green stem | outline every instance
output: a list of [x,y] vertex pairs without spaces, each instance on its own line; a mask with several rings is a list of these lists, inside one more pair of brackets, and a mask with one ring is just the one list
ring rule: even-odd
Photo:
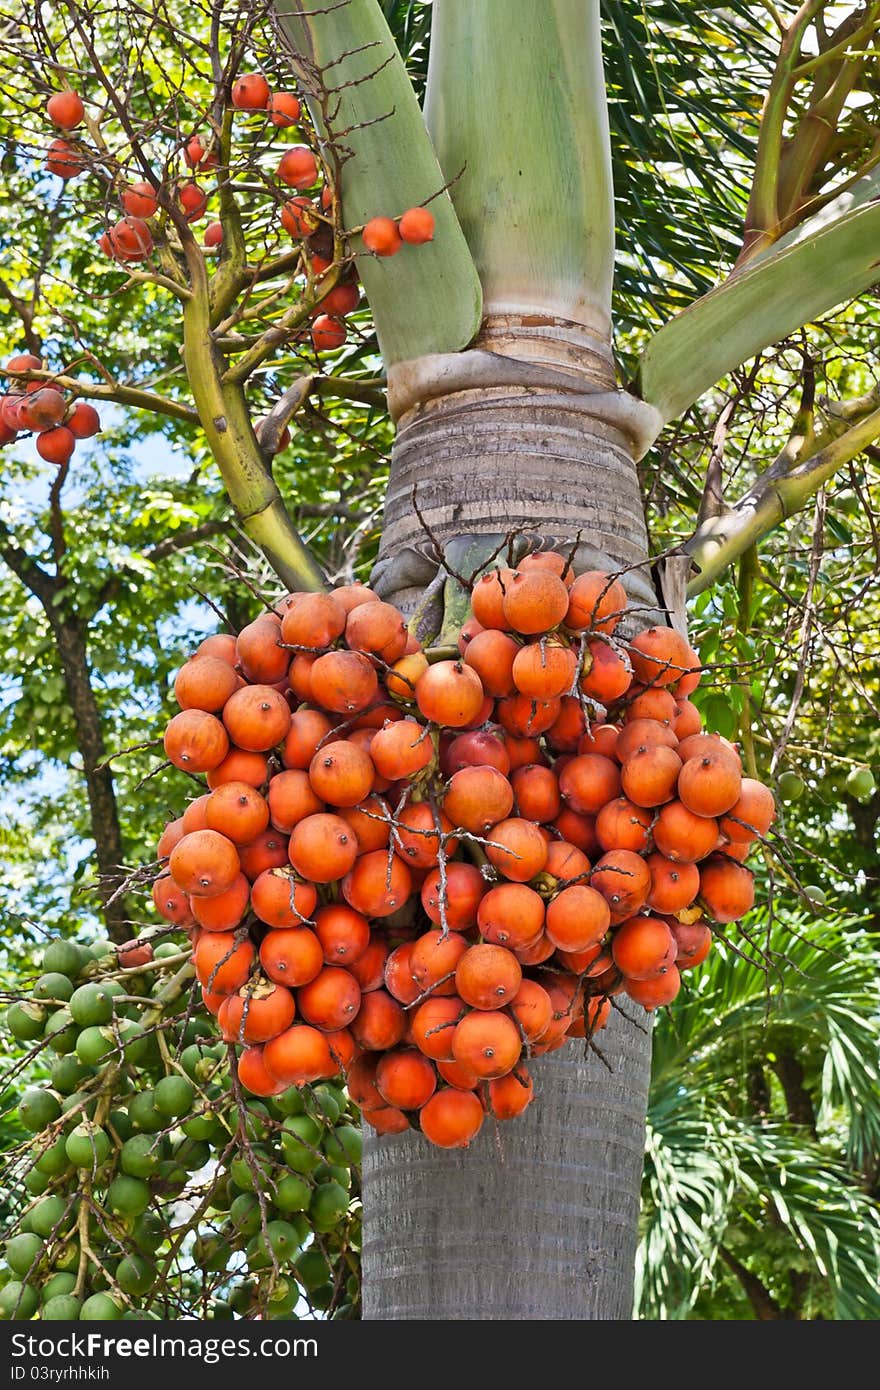
[[724,570],[784,520],[802,510],[823,485],[841,468],[880,436],[880,409],[875,409],[858,423],[809,457],[801,460],[785,475],[770,476],[770,469],[728,513],[707,520],[684,547],[700,571],[688,586],[688,598],[694,597],[712,584]]
[[323,590],[327,584],[321,568],[294,528],[253,431],[243,390],[238,383],[222,381],[226,366],[211,337],[207,271],[197,247],[189,257],[194,292],[183,313],[184,336],[183,357],[196,408],[213,455],[242,528],[266,556],[279,578],[291,589]]
[[[751,630],[753,601],[755,582],[758,572],[758,558],[757,547],[753,545],[742,555],[739,566],[737,631],[742,635],[747,635]],[[739,723],[740,738],[745,756],[746,767],[751,777],[757,779],[758,773],[752,723],[752,704],[750,690],[750,680],[747,673],[742,683],[744,698]]]

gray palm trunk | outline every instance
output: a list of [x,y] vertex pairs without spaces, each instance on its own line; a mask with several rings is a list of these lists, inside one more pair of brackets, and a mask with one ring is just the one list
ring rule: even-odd
[[[489,1119],[467,1152],[433,1149],[419,1134],[378,1137],[367,1130],[364,1163],[363,1315],[369,1319],[625,1319],[631,1316],[650,1053],[647,1015],[625,1004],[629,1019],[614,1010],[608,1028],[597,1037],[601,1058],[577,1041],[531,1063],[537,1095],[523,1116],[500,1125]],[[515,529],[567,546],[581,533],[580,564],[625,570],[631,602],[648,607],[657,603],[644,564],[648,548],[631,440],[640,422],[629,415],[622,429],[606,349],[581,326],[534,314],[524,319],[505,315],[487,320],[476,348],[420,382],[421,398],[414,398],[410,375],[392,377],[392,399],[405,410],[398,421],[379,571],[383,594],[411,607],[432,568],[432,546],[412,505],[413,491],[434,539],[445,546],[467,535],[493,538]],[[484,347],[512,359],[493,364],[497,380],[525,364],[534,384],[485,385]],[[432,395],[453,371],[460,390]]]

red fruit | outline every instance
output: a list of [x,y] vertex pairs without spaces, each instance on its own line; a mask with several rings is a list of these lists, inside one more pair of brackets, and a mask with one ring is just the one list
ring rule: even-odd
[[628,996],[648,1011],[651,1012],[658,1007],[671,1003],[678,993],[681,985],[680,972],[676,965],[672,964],[663,975],[647,980],[626,979],[625,989]]
[[322,307],[330,316],[341,317],[354,311],[360,302],[360,291],[357,285],[352,283],[343,283],[334,287],[322,300]]
[[186,143],[184,150],[184,159],[189,168],[195,168],[200,165],[205,169],[217,167],[218,158],[216,153],[205,146],[202,140],[198,135],[194,135]]
[[497,1119],[505,1120],[515,1118],[527,1108],[534,1096],[534,1088],[532,1080],[523,1067],[518,1067],[506,1076],[489,1082],[489,1106],[492,1113]]
[[369,220],[366,224],[363,231],[363,241],[368,250],[380,257],[394,256],[402,247],[402,239],[397,224],[390,218],[383,216],[378,216]]
[[145,219],[153,217],[158,210],[158,200],[156,192],[151,184],[147,182],[136,182],[125,189],[122,196],[122,204],[126,213],[136,218]]
[[207,194],[196,182],[192,181],[182,184],[177,191],[177,197],[185,218],[189,222],[197,221],[203,216],[207,206]]
[[639,916],[628,919],[616,931],[612,940],[612,954],[615,963],[628,980],[648,980],[665,973],[674,964],[677,951],[677,944],[666,923],[660,919],[648,916]]
[[484,1115],[482,1106],[476,1095],[471,1091],[448,1088],[435,1093],[420,1111],[420,1120],[423,1133],[436,1146],[444,1148],[466,1148],[482,1126]]
[[313,233],[320,224],[312,200],[304,196],[299,196],[290,200],[283,205],[281,212],[281,222],[284,229],[295,239],[304,239]]
[[318,180],[318,165],[313,153],[307,146],[291,146],[282,157],[277,168],[277,178],[288,186],[304,189],[312,187]]
[[48,172],[66,181],[78,175],[85,167],[85,160],[83,156],[73,145],[62,139],[56,139],[51,142],[48,148],[45,167]]
[[44,431],[37,437],[36,444],[37,451],[45,461],[61,466],[68,462],[74,451],[76,442],[75,436],[70,429],[65,426],[60,426],[55,428]]
[[610,634],[617,626],[627,605],[626,593],[619,580],[613,579],[606,573],[598,571],[589,571],[578,576],[571,588],[569,605],[565,620],[567,627],[577,630],[588,628]]
[[25,353],[14,356],[7,361],[5,370],[10,373],[22,373],[34,370],[39,370],[42,366],[42,362],[40,358],[32,354]]
[[321,314],[313,322],[311,332],[311,338],[313,346],[317,352],[336,350],[344,344],[347,334],[346,326],[342,321],[327,314]]
[[280,128],[286,128],[292,126],[299,120],[301,113],[301,105],[296,96],[291,93],[282,92],[269,95],[266,109],[269,111],[272,124]]
[[233,84],[231,95],[232,106],[239,110],[265,110],[268,106],[271,94],[270,89],[263,75],[259,73],[243,74]]
[[86,402],[78,402],[66,422],[67,427],[76,439],[80,439],[92,437],[100,430],[100,418],[96,409]]
[[77,93],[72,90],[55,94],[46,102],[46,111],[50,119],[56,127],[67,131],[75,129],[82,121],[84,116],[84,105]]
[[34,431],[43,431],[51,429],[61,423],[67,407],[65,399],[61,392],[51,387],[40,387],[24,396],[18,411],[19,422],[22,428]]
[[153,240],[148,225],[141,219],[127,215],[108,230],[111,253],[115,259],[125,262],[133,262],[145,260],[153,248]]
[[404,242],[417,245],[429,242],[433,239],[435,220],[433,214],[425,207],[416,207],[408,210],[401,216],[398,223],[399,235]]
[[387,1053],[379,1060],[376,1071],[376,1086],[384,1100],[391,1106],[404,1110],[420,1109],[432,1096],[436,1088],[436,1073],[430,1061],[422,1054],[414,1049],[406,1048]]
[[206,247],[211,248],[221,245],[223,241],[223,230],[222,223],[218,222],[214,222],[209,224],[205,231],[203,240]]

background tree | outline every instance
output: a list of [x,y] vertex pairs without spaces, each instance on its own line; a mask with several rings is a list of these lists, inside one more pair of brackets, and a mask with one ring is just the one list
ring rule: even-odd
[[[337,13],[282,18],[343,205],[329,277],[348,254],[338,231],[429,198],[438,215],[436,244],[385,264],[357,256],[389,367],[393,412],[403,413],[383,540],[382,589],[405,603],[434,578],[439,541],[452,567],[474,566],[509,528],[569,541],[582,532],[582,559],[627,568],[636,601],[657,603],[646,577],[642,505],[627,455],[644,446],[663,419],[687,413],[640,465],[658,545],[682,546],[698,508],[701,522],[685,548],[699,563],[698,590],[744,554],[738,582],[698,601],[704,657],[718,666],[705,711],[757,726],[756,757],[776,748],[774,770],[782,770],[820,640],[829,660],[829,698],[839,700],[837,670],[866,690],[858,651],[874,621],[857,597],[875,561],[865,448],[880,433],[871,381],[871,300],[843,309],[817,333],[798,326],[871,282],[869,251],[877,214],[853,178],[871,175],[874,136],[859,103],[873,85],[874,6],[860,7],[829,32],[824,5],[785,8],[781,45],[771,16],[743,4],[705,22],[675,4],[644,7],[607,6],[618,220],[623,232],[618,280],[619,357],[656,414],[614,387],[607,350],[611,225],[595,7],[553,5],[554,32],[532,35],[523,11],[515,62],[498,68],[495,25],[510,21],[494,3],[475,16],[449,0],[435,6],[429,122],[444,172],[439,171],[377,5],[352,2]],[[103,300],[92,319],[106,373],[75,369],[80,395],[157,409],[212,453],[251,541],[263,544],[287,583],[313,579],[247,418],[266,384],[265,405],[281,389],[285,358],[316,299],[302,251],[271,253],[245,271],[239,239],[268,237],[254,190],[281,201],[257,140],[231,162],[217,103],[244,51],[274,76],[279,60],[262,52],[261,14],[214,11],[214,32],[224,37],[221,67],[189,63],[185,112],[173,61],[179,35],[157,20],[144,60],[122,7],[118,71],[102,56],[100,26],[74,7],[63,7],[124,136],[119,150],[91,155],[96,221],[122,177],[161,169],[134,118],[167,150],[210,121],[221,142],[223,249],[216,274],[169,196],[167,253],[134,272],[127,292],[152,306],[156,345],[133,345],[103,332]],[[511,1173],[540,1152],[558,1241],[571,1242],[571,1263],[537,1272],[529,1239],[517,1241],[518,1273],[499,1276],[497,1295],[539,1284],[545,1303],[517,1307],[518,1314],[625,1315],[629,1305],[628,1261],[592,1281],[582,1278],[583,1250],[601,1252],[621,1215],[594,1211],[578,1190],[582,1224],[565,1219],[565,1194],[549,1156],[564,1142],[585,1149],[567,1104],[604,1138],[612,1100],[629,1112],[608,1179],[633,1237],[646,1061],[645,1037],[620,1023],[609,1051],[614,1073],[547,1059],[537,1131],[525,1123],[502,1171],[489,1145],[457,1164],[396,1139],[368,1160],[368,1203],[403,1212],[418,1189],[444,1213],[444,1243],[455,1252],[459,1275],[437,1284],[435,1251],[407,1282],[418,1301],[401,1308],[383,1301],[380,1263],[399,1268],[375,1243],[373,1313],[441,1316],[468,1295],[474,1270],[460,1239],[475,1223],[474,1185],[498,1183],[498,1203],[522,1234],[530,1198],[517,1202]],[[333,414],[342,432],[365,440],[368,459],[331,500],[316,444],[298,443],[295,488],[302,499],[309,475],[331,527],[377,493],[370,450],[384,447],[367,317],[360,340],[332,375],[300,371],[272,422],[282,428],[289,410],[317,429],[309,399],[362,396],[365,409]],[[17,516],[6,561],[40,560],[70,602],[73,574],[58,531],[62,474],[48,515]],[[831,714],[799,766],[808,774],[810,825],[820,827],[824,763],[857,770],[875,757],[870,745],[835,744]],[[757,573],[749,546],[784,516],[806,505],[821,487],[805,566],[784,541],[770,541],[771,565]],[[752,188],[738,273],[713,295],[656,335],[636,365],[646,331],[737,261],[736,221]],[[425,7],[385,7],[421,83],[427,30]],[[535,107],[567,54],[592,53],[589,91],[576,78],[542,118]],[[208,508],[181,484],[177,503],[195,540],[227,524],[218,499]],[[777,624],[783,644],[798,632],[797,661],[761,683],[762,642]],[[870,873],[871,798],[849,798]],[[797,873],[811,845],[786,848],[770,885]],[[851,605],[837,612],[828,579],[844,569],[853,581]],[[7,301],[28,347],[27,300],[19,279]],[[480,1240],[488,1264],[511,1240],[499,1222]],[[63,37],[38,33],[22,40],[29,65]],[[673,563],[660,575],[662,601],[681,613]],[[477,353],[461,354],[477,327],[479,293],[472,256],[487,300]],[[242,319],[205,334],[210,288],[222,314]],[[474,406],[475,447],[464,453],[457,417]],[[691,80],[709,51],[714,82],[698,98]],[[165,605],[184,602],[160,548]],[[95,856],[105,872],[121,859],[119,832]],[[830,564],[823,555],[829,518],[844,514]],[[95,784],[108,741],[81,756]],[[507,1308],[481,1278],[481,1314]],[[548,428],[568,452],[563,462],[542,452]],[[77,610],[78,629],[96,631],[99,608]],[[407,1230],[387,1236],[402,1259],[413,1253]],[[619,534],[622,489],[628,489],[630,536]],[[44,279],[30,268],[24,284],[35,305]],[[590,1185],[607,1155],[583,1155]],[[412,512],[413,488],[430,525],[430,538]],[[396,364],[439,352],[453,355],[412,368]],[[71,362],[63,340],[46,376]],[[185,326],[182,373],[175,350],[181,312]],[[290,497],[295,481],[281,463],[277,481]],[[833,142],[817,136],[833,116],[840,129]],[[464,237],[441,189],[448,178]],[[495,113],[489,141],[481,133],[486,109]],[[822,209],[817,229],[792,230]],[[470,110],[467,90],[481,92],[481,111]],[[78,515],[95,514],[97,488]],[[584,400],[583,375],[600,389]],[[739,362],[769,347],[746,371]],[[722,156],[734,176],[716,177]],[[759,127],[755,101],[768,96]],[[128,125],[117,99],[127,92]]]

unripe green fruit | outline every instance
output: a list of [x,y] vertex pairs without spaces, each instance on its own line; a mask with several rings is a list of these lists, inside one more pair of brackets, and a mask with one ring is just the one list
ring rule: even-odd
[[35,1165],[36,1170],[49,1178],[62,1174],[70,1168],[70,1162],[66,1150],[66,1136],[63,1134],[42,1152]]
[[185,1135],[192,1140],[201,1141],[209,1140],[219,1129],[217,1117],[212,1110],[203,1113],[194,1115],[183,1123],[181,1127]]
[[26,1231],[11,1238],[7,1243],[4,1251],[6,1262],[13,1272],[23,1278],[28,1275],[32,1268],[42,1255],[44,1248],[44,1241],[37,1235]]
[[115,1274],[116,1281],[124,1292],[130,1295],[143,1295],[151,1286],[156,1276],[156,1271],[142,1255],[129,1255],[122,1259],[116,1269]]
[[818,886],[814,885],[808,885],[803,887],[802,891],[804,895],[810,902],[814,909],[818,911],[826,905],[827,897],[825,890]]
[[57,1195],[48,1195],[36,1204],[29,1214],[31,1227],[36,1234],[44,1238],[50,1237],[64,1217],[68,1204],[63,1198]]
[[68,1272],[59,1272],[49,1277],[43,1285],[40,1292],[41,1301],[45,1302],[54,1297],[60,1297],[72,1293],[76,1285],[76,1275]]
[[109,1137],[105,1131],[89,1122],[78,1125],[68,1136],[65,1145],[67,1156],[74,1167],[93,1169],[101,1166],[109,1157],[112,1145]]
[[305,1110],[305,1103],[301,1090],[294,1086],[272,1098],[272,1107],[283,1117],[303,1114]]
[[339,1182],[331,1181],[321,1184],[315,1189],[309,1209],[309,1213],[317,1227],[326,1228],[336,1226],[347,1211],[349,1203],[349,1194]]
[[215,1272],[225,1269],[229,1254],[229,1248],[227,1243],[220,1235],[206,1234],[200,1234],[193,1243],[192,1252],[194,1261],[203,1269],[210,1272]]
[[32,1001],[15,1002],[8,1008],[6,1015],[6,1028],[17,1041],[32,1041],[43,1036],[43,1032],[48,1016],[46,1008],[40,1003]]
[[147,1211],[137,1218],[132,1231],[132,1237],[139,1250],[148,1255],[152,1255],[159,1247],[167,1237],[168,1233],[166,1225],[158,1215],[151,1211]]
[[69,977],[59,972],[48,972],[39,977],[34,985],[32,993],[34,999],[41,1001],[45,1000],[67,1002],[73,994],[73,986]]
[[347,1191],[351,1188],[351,1175],[349,1169],[346,1165],[323,1163],[314,1171],[313,1178],[316,1184],[324,1184],[330,1182],[336,1183]]
[[152,1089],[147,1089],[131,1097],[128,1106],[129,1117],[135,1131],[143,1133],[155,1133],[165,1128],[167,1120],[156,1108],[154,1104],[154,1093]]
[[78,1242],[72,1239],[55,1250],[53,1256],[53,1263],[58,1271],[74,1271],[78,1270],[80,1252]]
[[83,1029],[78,1036],[75,1049],[78,1060],[85,1066],[96,1067],[111,1060],[114,1055],[118,1055],[118,1051],[112,1030],[107,1027],[90,1026]]
[[361,1165],[362,1157],[362,1136],[360,1130],[349,1124],[344,1124],[336,1127],[333,1133],[334,1145],[338,1145],[342,1150],[343,1156],[339,1157],[335,1156],[337,1151],[331,1156],[330,1148],[325,1144],[325,1150],[332,1161],[357,1166]]
[[854,768],[849,773],[846,779],[845,786],[849,795],[860,802],[866,802],[870,801],[876,789],[876,781],[870,769],[866,768]]
[[283,1212],[300,1211],[305,1211],[309,1206],[312,1195],[311,1187],[301,1178],[293,1174],[289,1174],[281,1179],[277,1184],[275,1191],[271,1195],[272,1204]]
[[38,1295],[34,1289],[17,1280],[11,1280],[0,1291],[0,1319],[7,1320],[29,1320],[37,1310],[38,1304]]
[[193,1086],[185,1077],[178,1075],[169,1075],[161,1079],[154,1088],[153,1103],[158,1112],[168,1118],[176,1118],[189,1112],[193,1102],[195,1092]]
[[311,1117],[306,1115],[291,1116],[283,1122],[281,1138],[285,1160],[293,1170],[306,1174],[313,1172],[322,1160],[319,1152],[312,1152],[319,1149],[321,1137],[321,1129]]
[[[270,1127],[269,1122],[270,1118],[267,1107],[261,1102],[248,1100],[247,1111],[245,1118],[245,1131],[249,1140],[256,1143],[264,1141],[268,1136]],[[234,1123],[234,1117],[230,1117]]]
[[249,1244],[247,1249],[248,1259],[252,1268],[260,1268],[271,1263],[270,1250],[280,1262],[290,1259],[299,1246],[300,1242],[296,1228],[289,1222],[276,1220],[267,1223],[266,1232],[257,1234]]
[[70,1000],[69,1006],[72,1019],[81,1027],[94,1027],[109,1023],[113,1016],[113,997],[102,985],[90,982],[79,986],[74,992]]
[[156,1171],[162,1158],[162,1143],[149,1134],[140,1134],[131,1137],[125,1141],[120,1153],[120,1165],[123,1173],[131,1177],[139,1179],[148,1178]]
[[195,1043],[184,1048],[179,1060],[184,1071],[191,1080],[202,1083],[210,1077],[216,1065],[216,1061],[207,1047],[201,1044]]
[[47,973],[57,972],[73,980],[90,958],[88,950],[77,943],[59,937],[51,941],[44,952],[42,964],[43,971]]
[[251,1281],[243,1281],[232,1290],[229,1297],[230,1304],[235,1312],[242,1316],[248,1313],[251,1309],[256,1291],[256,1285]]
[[[237,1156],[230,1164],[230,1176],[237,1187],[243,1191],[254,1191],[254,1178],[247,1160],[242,1156]],[[272,1170],[272,1161],[268,1154],[255,1148],[252,1152],[261,1187],[265,1190],[269,1190],[269,1180]]]
[[215,1036],[215,1028],[212,1021],[202,1016],[194,1016],[188,1020],[184,1030],[183,1037],[184,1044],[188,1046],[203,1038],[211,1038]]
[[129,1309],[123,1313],[122,1320],[135,1321],[163,1321],[162,1316],[151,1309]]
[[61,1105],[57,1096],[50,1091],[32,1087],[24,1092],[19,1103],[19,1117],[23,1125],[33,1134],[38,1132],[61,1116]]
[[331,1272],[329,1264],[324,1255],[318,1249],[310,1248],[298,1256],[294,1262],[302,1283],[309,1292],[313,1292],[328,1280]]
[[108,939],[101,939],[90,944],[87,948],[89,954],[94,960],[99,961],[109,957],[115,965],[117,959],[114,944]]
[[185,1138],[174,1151],[174,1161],[188,1172],[193,1172],[203,1167],[211,1159],[211,1150],[207,1143],[189,1138]]
[[33,1196],[38,1196],[45,1192],[50,1183],[49,1177],[42,1173],[35,1167],[29,1170],[24,1179],[24,1185],[27,1192]]
[[62,1113],[67,1114],[72,1113],[77,1115],[81,1121],[84,1116],[89,1119],[93,1118],[96,1112],[98,1101],[98,1097],[85,1091],[76,1091],[63,1098],[61,1105]]
[[231,1304],[225,1301],[217,1299],[212,1301],[208,1309],[208,1319],[214,1321],[221,1321],[232,1320],[234,1315]]
[[123,1143],[133,1136],[134,1130],[127,1110],[119,1109],[110,1110],[108,1124]]
[[94,1074],[91,1067],[84,1066],[73,1053],[68,1055],[56,1058],[51,1065],[50,1076],[52,1087],[63,1095],[69,1095],[75,1092],[81,1083],[91,1078]]
[[172,942],[163,942],[154,949],[153,959],[167,959],[178,955],[182,952],[180,945]]
[[43,1304],[40,1315],[42,1321],[75,1321],[79,1319],[82,1304],[80,1299],[72,1295],[72,1294],[56,1296],[48,1300]]
[[346,1100],[344,1095],[339,1088],[326,1083],[313,1087],[313,1097],[319,1110],[332,1124],[336,1123],[345,1107]]
[[331,1306],[335,1292],[332,1284],[328,1283],[310,1291],[310,1300],[313,1307],[317,1310],[324,1311]]
[[243,1192],[233,1200],[229,1210],[229,1215],[234,1227],[236,1237],[244,1239],[256,1234],[260,1227],[261,1216],[258,1198],[253,1193]]
[[106,1293],[96,1293],[84,1301],[80,1313],[80,1321],[97,1321],[118,1320],[122,1319],[122,1310],[119,1304]]
[[74,1024],[67,1006],[57,1010],[47,1021],[42,1034],[52,1051],[59,1055],[67,1055],[74,1052],[79,1031],[78,1026]]
[[154,1045],[154,1037],[145,1031],[143,1025],[136,1021],[126,1020],[119,1026],[119,1033],[123,1046],[123,1055],[126,1062],[135,1066],[141,1066],[148,1058]]
[[787,802],[796,801],[802,797],[806,789],[805,782],[800,775],[791,771],[786,771],[780,774],[778,781],[778,789],[781,800]]

